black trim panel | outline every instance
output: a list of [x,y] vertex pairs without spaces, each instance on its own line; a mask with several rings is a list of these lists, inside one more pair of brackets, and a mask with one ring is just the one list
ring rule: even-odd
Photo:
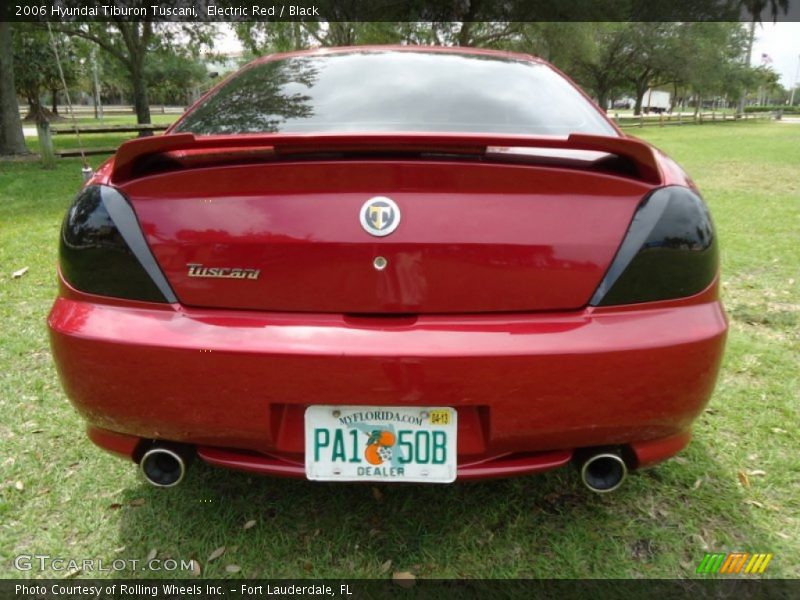
[[166,300],[171,303],[176,303],[177,299],[168,282],[157,263],[147,244],[136,216],[131,206],[124,196],[116,189],[108,186],[101,186],[101,196],[106,209],[126,243]]
[[686,297],[700,292],[712,282],[719,266],[718,247],[713,222],[702,198],[690,189],[679,186],[667,186],[651,192],[638,207],[624,239],[604,278],[590,301],[591,306],[621,305]]
[[93,294],[152,302],[171,303],[177,302],[177,298],[157,264],[145,240],[133,209],[123,195],[114,188],[96,185],[85,188],[79,193],[66,215],[62,229],[60,243],[60,264],[63,277],[76,289]]

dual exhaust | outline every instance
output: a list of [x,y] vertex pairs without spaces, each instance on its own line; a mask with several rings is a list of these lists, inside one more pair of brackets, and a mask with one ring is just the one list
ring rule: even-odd
[[[146,480],[156,487],[169,488],[176,486],[184,480],[190,461],[195,455],[190,447],[174,444],[164,444],[158,443],[149,448],[142,456],[140,463],[140,469]],[[576,464],[579,468],[582,481],[589,490],[598,493],[609,493],[619,488],[627,475],[627,466],[621,455],[615,451],[606,451],[584,452],[576,458]]]

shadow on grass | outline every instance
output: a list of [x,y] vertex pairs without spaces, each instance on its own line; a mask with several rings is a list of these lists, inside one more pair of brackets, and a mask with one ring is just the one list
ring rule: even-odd
[[[410,571],[421,577],[464,577],[487,578],[526,577],[692,577],[705,552],[769,551],[768,534],[752,526],[737,482],[711,459],[704,441],[695,441],[681,459],[632,475],[622,488],[611,495],[596,495],[584,489],[574,468],[523,478],[443,486],[360,484],[324,484],[260,477],[214,469],[197,462],[182,487],[171,490],[154,489],[146,484],[126,491],[128,501],[145,500],[141,506],[124,509],[119,538],[126,557],[143,559],[155,549],[159,558],[199,559],[203,577],[389,577],[393,571]],[[123,572],[124,577],[188,576],[189,573]],[[211,563],[207,558],[222,545],[226,552]]]

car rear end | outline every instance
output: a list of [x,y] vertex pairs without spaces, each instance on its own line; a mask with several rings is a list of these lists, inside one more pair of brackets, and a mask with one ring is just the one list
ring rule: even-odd
[[714,386],[728,326],[718,297],[718,241],[703,201],[677,165],[642,142],[622,136],[588,100],[551,67],[533,59],[492,53],[375,48],[278,56],[255,63],[203,99],[165,135],[126,143],[81,192],[67,215],[61,237],[60,292],[49,318],[54,355],[68,397],[87,420],[92,441],[137,462],[162,449],[182,461],[194,452],[211,464],[262,473],[328,480],[444,481],[531,473],[579,460],[598,490],[612,489],[617,471],[655,464],[682,449]]

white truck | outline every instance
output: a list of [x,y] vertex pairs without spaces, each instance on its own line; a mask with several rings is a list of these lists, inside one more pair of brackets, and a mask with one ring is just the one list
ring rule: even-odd
[[642,110],[644,114],[654,113],[658,114],[666,112],[670,109],[671,101],[671,94],[666,91],[648,89],[645,93],[642,103]]

